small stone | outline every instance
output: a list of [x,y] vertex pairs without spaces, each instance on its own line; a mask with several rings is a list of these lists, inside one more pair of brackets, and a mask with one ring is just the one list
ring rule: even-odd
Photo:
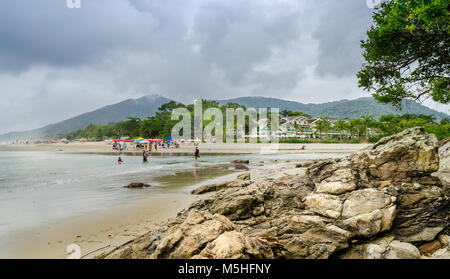
[[429,242],[424,244],[419,247],[419,250],[422,254],[427,256],[433,254],[433,253],[441,248],[441,243],[437,240],[433,240],[435,241]]

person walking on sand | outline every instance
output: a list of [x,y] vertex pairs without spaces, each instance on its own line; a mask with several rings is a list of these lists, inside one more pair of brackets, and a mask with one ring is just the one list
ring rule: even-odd
[[199,149],[197,146],[195,149],[194,156],[195,160],[196,160],[200,157],[199,154]]

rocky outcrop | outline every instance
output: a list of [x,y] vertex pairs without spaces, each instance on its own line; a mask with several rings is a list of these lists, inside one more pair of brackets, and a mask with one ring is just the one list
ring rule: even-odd
[[206,185],[201,186],[191,191],[191,195],[192,194],[198,195],[221,190],[227,188],[239,187],[243,187],[247,186],[251,184],[250,179],[250,174],[246,172],[242,174],[237,177],[237,180],[233,181],[229,181],[225,182]]
[[[431,175],[439,169],[438,143],[435,136],[427,134],[421,127],[406,130],[401,133],[385,138],[364,150],[344,158],[316,161],[307,168],[304,175],[293,173],[274,179],[266,178],[238,179],[235,183],[247,182],[239,187],[224,187],[215,194],[195,202],[165,226],[115,251],[107,257],[192,258],[303,258],[308,259],[336,257],[341,258],[408,258],[412,259],[424,257],[424,249],[434,257],[446,257],[447,253],[441,242],[447,239],[446,229],[449,224],[449,190],[439,178]],[[438,239],[440,250],[436,243],[422,246]],[[422,247],[422,252],[417,248]]]

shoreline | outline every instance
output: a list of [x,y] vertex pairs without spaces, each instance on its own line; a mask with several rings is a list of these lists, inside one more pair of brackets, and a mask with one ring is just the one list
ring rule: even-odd
[[[201,143],[199,146],[200,150],[200,154],[260,154],[293,153],[303,154],[318,153],[352,153],[366,147],[372,145],[367,143],[352,144],[348,143],[317,143],[291,144],[287,143],[275,145],[260,143],[235,143],[231,144],[221,143]],[[37,151],[58,152],[81,153],[101,153],[114,155],[121,153],[118,151],[113,151],[112,146],[101,142],[90,142],[86,143],[52,144],[9,145],[0,145],[0,152],[7,151]],[[181,145],[180,148],[163,148],[159,147],[157,151],[152,150],[151,154],[155,155],[174,154],[178,154],[183,153],[191,155],[195,147],[192,145]],[[122,153],[129,154],[139,154],[143,151],[137,151],[134,147],[130,147],[129,150],[122,151]],[[305,150],[300,149],[304,144]]]

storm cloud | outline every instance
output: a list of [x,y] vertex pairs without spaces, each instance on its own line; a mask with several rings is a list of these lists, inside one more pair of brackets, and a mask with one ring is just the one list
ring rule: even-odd
[[190,102],[195,98],[227,98],[239,96],[269,96],[305,102],[322,102],[370,95],[358,88],[355,76],[362,62],[360,43],[371,24],[371,12],[364,0],[321,1],[305,0],[195,0],[191,1],[179,0],[156,1],[144,0],[81,0],[81,9],[68,9],[65,0],[4,0],[0,5],[0,133],[35,128],[71,117],[122,100],[150,94],[159,94],[183,102]]

